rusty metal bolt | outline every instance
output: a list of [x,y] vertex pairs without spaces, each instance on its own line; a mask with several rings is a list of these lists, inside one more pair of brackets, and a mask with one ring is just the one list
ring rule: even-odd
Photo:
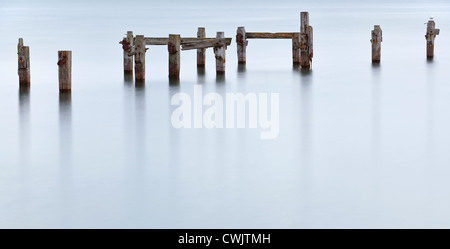
[[65,65],[67,61],[67,56],[65,55],[64,54],[62,59],[58,61],[57,65],[60,66]]

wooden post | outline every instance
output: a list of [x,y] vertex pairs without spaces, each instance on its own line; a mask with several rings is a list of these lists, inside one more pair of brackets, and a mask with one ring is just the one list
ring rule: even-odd
[[137,35],[135,41],[135,69],[135,81],[145,81],[145,55],[146,51],[145,44],[145,37],[142,35]]
[[300,33],[294,33],[292,39],[292,48],[293,64],[300,64],[301,60],[300,42]]
[[[226,53],[226,44],[219,47],[214,47],[214,51],[216,60],[216,73],[219,74],[223,74],[225,73]],[[217,34],[216,38],[221,39],[225,39],[224,32],[217,32]]]
[[248,40],[247,42],[245,27],[238,27],[237,32],[236,39],[237,47],[238,63],[241,64],[245,64],[246,62],[246,48],[248,44]]
[[370,40],[372,44],[372,62],[375,63],[379,63],[381,60],[381,49],[382,35],[382,31],[380,27],[380,25],[374,25],[374,30],[371,31],[371,33],[372,39]]
[[313,56],[313,30],[311,26],[309,24],[309,13],[307,12],[301,12],[301,18],[300,39],[301,61],[301,67],[305,69],[310,69]]
[[127,33],[127,37],[123,39],[124,40],[119,43],[122,44],[123,51],[124,65],[124,72],[127,73],[132,73],[133,71],[133,55],[132,53],[134,42],[133,32],[132,31],[128,31]]
[[427,25],[427,32],[425,36],[427,43],[427,58],[431,58],[430,59],[434,57],[434,45],[435,37],[440,34],[440,30],[435,28],[435,23],[433,19],[433,17],[431,17]]
[[60,92],[71,92],[72,74],[72,52],[70,51],[58,51],[58,61],[57,65],[59,66],[59,88]]
[[169,78],[172,79],[177,79],[179,78],[180,70],[180,46],[181,42],[180,35],[176,35],[170,34],[169,37],[168,47],[169,57]]
[[19,37],[18,50],[18,65],[19,85],[22,87],[29,87],[30,85],[30,60],[29,47],[27,46],[23,46],[23,39]]
[[[205,53],[206,49],[202,48],[204,49],[197,49],[197,66],[200,67],[205,67]],[[206,34],[205,29],[204,27],[199,27],[198,30],[197,34],[197,38],[206,38]]]

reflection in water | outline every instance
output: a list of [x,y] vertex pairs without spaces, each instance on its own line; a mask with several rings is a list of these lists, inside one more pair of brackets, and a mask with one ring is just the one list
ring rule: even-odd
[[311,107],[312,97],[312,74],[308,74],[302,78],[301,87],[301,114],[302,112],[301,120],[301,124],[302,134],[301,143],[303,163],[302,164],[306,169],[310,164],[311,150],[312,146],[311,141],[312,141],[311,134],[312,134],[311,127],[312,127],[311,123],[312,117],[311,113],[312,105]]
[[380,183],[381,179],[380,174],[380,169],[382,166],[382,149],[381,118],[381,89],[382,85],[381,74],[381,63],[372,63],[372,116],[372,175],[373,191],[374,195],[371,197],[374,199],[374,203],[379,203],[380,193]]
[[311,74],[301,78],[300,109],[300,130],[301,128],[300,137],[300,156],[299,160],[300,166],[299,186],[300,188],[298,192],[299,204],[298,210],[306,214],[311,213],[309,202],[311,204],[315,189],[313,188],[314,184],[312,182],[313,177],[312,156],[313,140],[312,136],[313,132],[312,128],[313,126],[312,104],[313,98],[313,79]]
[[312,75],[312,69],[308,69],[300,68],[300,72],[301,76],[310,78]]
[[381,72],[381,63],[372,63],[372,122],[372,141],[373,161],[375,165],[379,165],[381,157],[381,116],[381,78],[380,80]]
[[197,66],[197,72],[198,84],[206,83],[205,82],[205,67],[203,66]]
[[59,97],[59,145],[60,183],[60,194],[61,210],[65,210],[62,216],[61,225],[70,227],[72,223],[70,215],[71,213],[72,202],[70,198],[71,194],[72,178],[72,111],[71,92],[60,92]]
[[131,72],[125,72],[124,75],[124,81],[125,85],[130,86],[134,85],[133,84],[133,73]]
[[428,162],[433,166],[435,158],[434,153],[434,148],[435,144],[434,137],[434,96],[435,79],[434,74],[435,74],[434,69],[436,64],[432,63],[432,59],[428,58],[427,61],[427,72],[426,76],[427,92],[427,134]]
[[174,87],[178,87],[180,85],[180,81],[179,78],[175,78],[169,77],[169,86]]
[[134,125],[132,126],[134,143],[132,145],[133,151],[131,160],[131,164],[126,165],[133,165],[132,169],[126,166],[126,170],[131,173],[129,179],[130,180],[129,185],[130,189],[126,192],[128,197],[128,201],[133,204],[136,208],[132,209],[138,214],[139,217],[144,217],[148,210],[145,209],[147,196],[141,196],[146,187],[145,181],[146,177],[146,169],[150,166],[146,159],[147,151],[147,120],[146,109],[147,105],[146,98],[146,87],[142,84],[136,84],[135,88],[134,103]]
[[246,64],[244,63],[239,63],[238,66],[238,73],[245,73],[246,71]]
[[[19,123],[20,127],[19,136],[19,150],[18,157],[19,155],[20,177],[20,193],[18,198],[24,202],[27,209],[31,200],[30,195],[30,175],[29,171],[31,160],[31,135],[30,112],[30,87],[19,87]],[[31,210],[28,210],[23,213],[26,214],[31,213]],[[25,220],[29,217],[24,217]]]
[[216,83],[225,83],[225,78],[226,80],[225,76],[225,73],[217,73],[216,76]]
[[21,166],[26,166],[29,164],[30,156],[30,98],[30,87],[19,87],[19,110],[20,116],[19,114],[20,128],[20,142],[19,146],[20,150],[19,158]]

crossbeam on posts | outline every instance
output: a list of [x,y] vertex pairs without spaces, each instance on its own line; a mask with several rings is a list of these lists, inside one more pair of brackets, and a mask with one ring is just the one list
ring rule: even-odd
[[246,48],[248,45],[248,39],[292,39],[292,54],[293,64],[300,64],[300,33],[296,32],[279,32],[275,33],[263,32],[246,32],[245,27],[238,27],[236,34],[237,51],[238,59],[239,64],[246,64]]
[[266,33],[254,32],[247,32],[246,35],[246,39],[291,39],[293,38],[295,33],[270,33],[264,32]]
[[[157,37],[153,38],[149,37],[146,37],[145,40],[145,45],[150,45],[148,46],[155,45],[167,45],[169,41],[169,38],[165,38]],[[217,38],[198,38],[190,37],[186,37],[184,38],[180,38],[180,43],[181,45],[185,44],[189,44],[194,42],[209,41]],[[225,38],[229,46],[231,42],[231,38]]]
[[181,43],[182,49],[183,50],[201,49],[212,48],[217,47],[228,46],[231,44],[232,38],[207,38],[205,39],[193,40],[188,42],[186,41]]

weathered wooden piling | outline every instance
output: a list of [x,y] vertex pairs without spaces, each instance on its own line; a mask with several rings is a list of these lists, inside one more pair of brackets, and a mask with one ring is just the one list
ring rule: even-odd
[[169,59],[169,78],[172,79],[177,79],[179,78],[180,70],[180,48],[181,40],[180,35],[169,34],[169,39],[168,45]]
[[382,35],[382,31],[380,27],[380,25],[374,25],[374,30],[371,31],[371,35],[372,37],[370,41],[371,41],[372,45],[372,62],[375,63],[379,63],[381,60],[381,49]]
[[145,46],[145,37],[142,35],[137,35],[134,42],[135,52],[134,50],[135,68],[135,81],[145,81],[145,58],[146,50],[147,50]]
[[245,27],[238,27],[236,37],[237,48],[238,62],[240,64],[245,64],[246,62],[246,48],[248,44],[248,40],[247,42]]
[[[223,74],[225,73],[226,55],[226,46],[225,44],[221,46],[214,47],[214,51],[216,60],[216,73],[219,74]],[[224,32],[217,32],[217,34],[216,38],[219,39],[225,39]]]
[[431,17],[427,24],[427,32],[425,36],[427,43],[427,58],[433,58],[434,56],[434,47],[435,37],[440,34],[440,29],[436,29],[435,27],[435,23],[433,19],[433,17]]
[[132,73],[133,71],[133,51],[134,39],[132,30],[127,32],[127,37],[126,37],[119,43],[122,44],[123,51],[124,67],[124,72],[127,73]]
[[59,88],[60,92],[71,92],[72,74],[72,52],[70,51],[58,51],[58,61],[57,65],[59,66]]
[[299,64],[301,63],[301,59],[300,42],[300,33],[294,33],[292,39],[292,48],[293,64]]
[[[200,49],[197,49],[197,66],[200,67],[204,67],[205,65],[205,53],[206,49],[204,48]],[[197,38],[201,39],[205,39],[206,38],[206,34],[205,29],[204,27],[199,27],[198,30],[197,34]]]
[[23,46],[23,39],[19,37],[18,48],[18,67],[19,83],[20,87],[29,87],[30,85],[30,58],[29,47],[27,46]]
[[313,29],[309,24],[309,13],[307,12],[301,12],[300,40],[301,63],[301,68],[306,69],[310,69],[313,56]]

